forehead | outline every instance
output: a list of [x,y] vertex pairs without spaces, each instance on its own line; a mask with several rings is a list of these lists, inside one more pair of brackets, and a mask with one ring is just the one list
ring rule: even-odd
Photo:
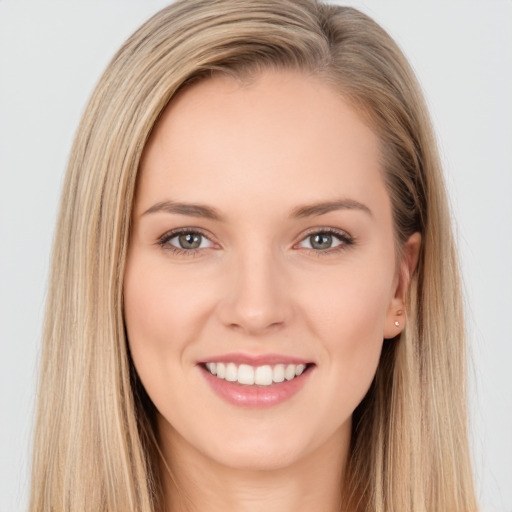
[[355,109],[333,88],[316,77],[289,71],[268,71],[258,75],[248,82],[222,75],[206,79],[183,90],[169,103],[145,148],[139,180],[138,208],[150,207],[150,201],[165,200],[166,193],[185,201],[217,202],[228,206],[233,199],[238,209],[257,200],[267,209],[275,202],[292,208],[295,203],[311,202],[347,196],[355,200],[371,200],[385,193],[381,172],[379,140]]

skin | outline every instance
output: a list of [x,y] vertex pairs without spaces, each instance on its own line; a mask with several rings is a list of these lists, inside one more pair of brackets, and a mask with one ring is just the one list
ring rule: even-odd
[[[166,109],[145,148],[133,214],[133,226],[125,277],[125,314],[130,348],[137,371],[158,412],[158,435],[174,480],[165,477],[168,510],[235,511],[339,511],[341,482],[349,446],[352,413],[366,393],[374,377],[383,343],[403,329],[403,297],[417,258],[420,240],[416,233],[406,244],[401,262],[396,260],[390,199],[381,173],[379,139],[341,95],[318,79],[293,72],[263,72],[248,83],[219,75],[182,91]],[[206,382],[197,361],[232,352],[256,355],[274,353],[303,358],[314,363],[308,381],[297,394],[280,404],[264,409],[240,408],[219,398]],[[206,205],[219,213],[221,220],[190,214],[193,212],[147,211],[165,201]],[[193,228],[204,233],[199,250],[175,253],[180,240],[163,236],[178,228]],[[345,207],[298,217],[291,214],[302,206],[351,200]],[[336,229],[331,249],[314,249],[310,235]]]

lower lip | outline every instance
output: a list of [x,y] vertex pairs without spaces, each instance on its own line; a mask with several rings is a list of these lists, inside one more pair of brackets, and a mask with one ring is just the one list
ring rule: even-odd
[[314,367],[309,367],[300,376],[296,377],[291,380],[273,384],[268,386],[244,385],[237,382],[232,382],[215,377],[206,369],[201,366],[200,368],[206,380],[215,393],[223,399],[236,406],[252,408],[261,408],[270,407],[284,402],[300,391],[307,381]]

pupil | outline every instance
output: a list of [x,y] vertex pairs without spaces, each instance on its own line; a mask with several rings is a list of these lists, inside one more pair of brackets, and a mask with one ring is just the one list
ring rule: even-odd
[[332,237],[331,235],[323,234],[317,234],[312,237],[311,244],[313,248],[318,249],[329,249],[332,244]]
[[181,247],[185,249],[195,249],[199,247],[201,242],[201,235],[188,233],[190,234],[184,234],[179,236],[179,242]]

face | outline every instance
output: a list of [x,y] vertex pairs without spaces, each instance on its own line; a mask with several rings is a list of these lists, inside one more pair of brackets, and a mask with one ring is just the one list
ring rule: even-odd
[[133,215],[133,228],[125,276],[125,317],[132,358],[143,385],[158,410],[158,425],[163,444],[172,450],[190,450],[229,467],[274,468],[292,464],[334,443],[349,439],[352,414],[372,383],[384,339],[396,336],[403,326],[395,326],[402,303],[402,262],[396,262],[390,199],[383,181],[378,138],[340,95],[317,79],[292,72],[267,72],[244,84],[229,77],[214,77],[183,91],[168,106],[147,144],[141,167]]

